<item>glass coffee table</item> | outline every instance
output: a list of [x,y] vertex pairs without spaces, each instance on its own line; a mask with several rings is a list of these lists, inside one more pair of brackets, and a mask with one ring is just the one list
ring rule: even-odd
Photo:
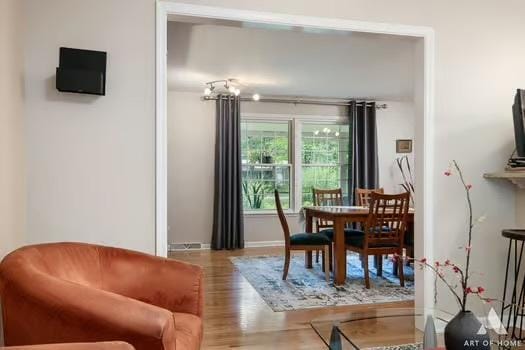
[[[362,349],[385,350],[423,350],[423,344],[426,315],[432,314],[437,336],[438,349],[444,349],[443,331],[448,321],[452,319],[454,315],[435,310],[429,311],[407,308],[402,309],[396,308],[385,308],[385,309],[330,315],[313,320],[311,326],[325,344],[328,349],[335,350],[351,350]],[[523,349],[519,347],[505,347],[515,349]],[[498,349],[498,345],[494,344],[493,349]],[[490,339],[499,339],[496,335]]]

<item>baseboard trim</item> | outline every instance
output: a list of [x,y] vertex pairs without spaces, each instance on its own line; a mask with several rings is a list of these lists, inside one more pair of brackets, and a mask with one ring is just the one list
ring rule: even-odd
[[[279,240],[275,241],[249,241],[245,242],[245,248],[271,247],[277,247],[284,246],[286,242]],[[181,251],[190,251],[207,250],[211,249],[211,244],[200,243],[200,248],[186,248],[182,249],[172,248],[176,245],[182,245],[190,243],[169,243],[168,246],[170,252]],[[194,242],[190,244],[195,244]]]
[[272,247],[283,246],[285,245],[285,242],[280,240],[278,241],[257,241],[245,242],[245,248],[268,247]]

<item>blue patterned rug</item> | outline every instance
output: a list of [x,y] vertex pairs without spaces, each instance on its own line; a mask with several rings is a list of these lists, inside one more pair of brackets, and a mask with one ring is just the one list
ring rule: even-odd
[[286,282],[282,280],[282,274],[284,262],[284,256],[260,256],[230,257],[231,262],[257,291],[273,311],[286,311],[319,307],[379,303],[414,300],[413,268],[405,267],[405,288],[399,286],[399,279],[392,274],[392,262],[388,259],[383,260],[383,277],[378,277],[373,266],[373,257],[370,257],[370,277],[372,285],[370,289],[365,289],[363,271],[358,255],[350,252],[347,257],[347,280],[345,285],[335,287],[332,281],[327,285],[320,264],[314,263],[313,269],[304,269],[304,255],[292,255],[289,272]]

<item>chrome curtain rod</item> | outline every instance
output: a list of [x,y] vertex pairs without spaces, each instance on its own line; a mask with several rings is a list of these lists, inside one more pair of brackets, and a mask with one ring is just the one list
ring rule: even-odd
[[[351,101],[333,101],[317,99],[297,98],[270,97],[261,98],[257,101],[255,101],[249,97],[241,97],[241,102],[263,102],[278,103],[301,104],[317,105],[336,106],[349,106]],[[201,97],[204,101],[217,100],[219,97],[206,96]],[[388,104],[377,104],[375,109],[384,109],[388,108]],[[357,101],[358,105],[368,104],[372,102],[364,101]]]

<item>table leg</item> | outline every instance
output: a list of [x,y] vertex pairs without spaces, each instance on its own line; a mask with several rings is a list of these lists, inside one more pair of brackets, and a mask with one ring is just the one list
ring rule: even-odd
[[[413,221],[409,221],[407,225],[407,230],[404,235],[412,238],[408,240],[414,242],[414,223]],[[393,263],[392,268],[392,272],[393,276],[398,276],[399,269],[397,260],[396,259]],[[413,255],[413,246],[411,250],[410,247],[407,250],[407,256],[408,256],[412,258],[414,257],[408,255]],[[410,251],[412,251],[412,254],[409,254]],[[398,263],[402,263],[404,262],[400,262]]]
[[[313,217],[310,215],[306,214],[306,218],[305,229],[306,233],[312,233],[313,231]],[[313,266],[312,265],[312,251],[305,251],[305,267],[310,270]]]
[[334,282],[337,285],[343,285],[346,281],[346,249],[345,242],[344,229],[345,221],[339,218],[335,218],[334,223],[334,277],[335,275]]

